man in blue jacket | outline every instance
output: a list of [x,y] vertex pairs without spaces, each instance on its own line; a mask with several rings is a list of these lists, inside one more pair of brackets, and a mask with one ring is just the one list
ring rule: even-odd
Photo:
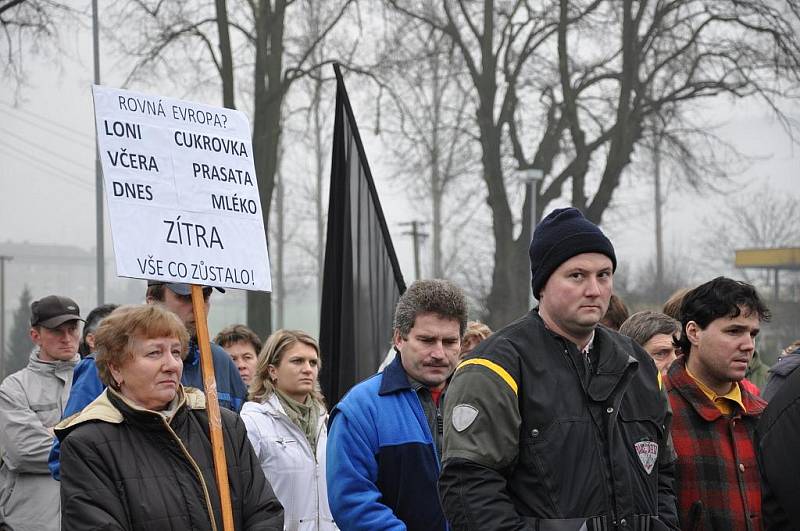
[[[189,332],[191,339],[187,355],[185,359],[181,381],[184,386],[203,389],[202,373],[199,360],[200,356],[196,338],[196,329],[191,298],[191,285],[180,283],[168,283],[156,280],[149,280],[147,285],[146,300],[147,304],[161,304],[180,317]],[[246,399],[247,389],[229,355],[218,345],[211,343],[211,349],[220,408],[226,408],[238,413]],[[83,359],[75,369],[71,391],[63,415],[66,418],[80,411],[102,393],[104,387],[98,376],[93,354]],[[56,439],[53,444],[48,462],[49,469],[55,479],[60,479],[60,442]],[[203,292],[207,315],[210,305],[211,287],[204,287]],[[219,292],[224,293],[223,288],[216,288]]]
[[439,474],[442,430],[441,404],[446,384],[456,366],[467,319],[467,304],[462,290],[450,282],[442,280],[425,280],[414,282],[401,297],[395,310],[393,342],[397,357],[384,371],[354,386],[331,413],[327,453],[327,475],[329,504],[337,526],[350,531],[370,530],[446,531],[447,524],[439,502],[436,485]]

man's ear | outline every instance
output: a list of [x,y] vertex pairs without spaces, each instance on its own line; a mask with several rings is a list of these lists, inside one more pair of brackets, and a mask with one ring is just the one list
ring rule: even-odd
[[393,343],[395,347],[399,350],[400,347],[403,341],[404,341],[400,333],[399,329],[395,329],[394,331],[393,338]]
[[35,345],[39,346],[40,337],[40,333],[38,329],[31,327],[29,331],[29,335],[32,341]]
[[685,328],[685,333],[688,340],[691,344],[695,346],[699,344],[699,336],[702,330],[698,324],[694,321],[689,321]]
[[85,340],[91,351],[94,351],[95,347],[95,336],[94,332],[90,332],[86,334]]

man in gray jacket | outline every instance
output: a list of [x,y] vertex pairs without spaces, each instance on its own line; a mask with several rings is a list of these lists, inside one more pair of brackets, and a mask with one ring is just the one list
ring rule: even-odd
[[79,359],[78,350],[81,318],[78,305],[70,298],[54,295],[50,295],[32,303],[30,336],[36,347],[32,353],[27,367],[5,378],[0,387],[0,529],[15,531],[58,531],[60,527],[60,506],[59,483],[51,477],[48,468],[48,456],[53,439],[53,426],[59,422],[70,391],[74,367]]

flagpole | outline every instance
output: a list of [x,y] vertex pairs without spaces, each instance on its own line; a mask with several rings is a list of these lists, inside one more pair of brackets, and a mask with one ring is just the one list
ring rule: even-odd
[[223,531],[234,531],[234,525],[230,494],[221,418],[216,386],[216,381],[209,336],[203,289],[201,285],[191,284],[191,294],[197,334],[197,341],[200,352],[200,356],[207,410],[215,473],[223,519]]

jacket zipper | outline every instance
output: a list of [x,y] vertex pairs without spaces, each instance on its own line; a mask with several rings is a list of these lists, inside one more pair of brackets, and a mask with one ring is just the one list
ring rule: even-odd
[[[320,482],[319,471],[319,460],[317,459],[316,452],[311,452],[314,453],[315,469],[315,478],[316,510],[317,530],[321,530],[321,516],[320,503],[319,486]],[[316,436],[317,446],[319,449],[319,438],[324,425],[324,423],[318,421],[318,428]]]
[[213,531],[217,531],[217,528],[213,508],[207,486],[199,467],[177,435],[166,420],[162,416],[162,420],[167,429],[177,442],[183,453],[194,469],[200,481],[203,490],[212,528]]
[[[605,444],[605,455],[602,455],[602,450],[598,451],[599,456],[602,461],[605,457],[605,463],[608,467],[608,476],[602,472],[602,484],[607,498],[611,505],[611,518],[616,526],[617,517],[616,494],[616,482],[613,470],[613,464],[609,439]],[[589,414],[595,432],[598,439],[607,439],[612,435],[611,419],[605,420],[604,425],[599,425],[594,415],[589,409]],[[579,382],[584,394],[584,398],[588,399],[588,381],[584,385],[584,379],[581,377],[575,362],[570,354],[568,345],[562,341],[563,350],[565,357],[572,368]],[[602,433],[607,430],[608,433]]]
[[[418,392],[412,389],[411,391],[414,395],[416,400],[416,404],[419,406],[418,413],[421,412],[421,415],[424,420],[424,429],[430,433],[431,439],[432,446],[437,466],[437,471],[441,474],[441,465],[439,453],[436,443],[435,436],[434,434],[430,432],[430,428],[428,424],[428,418],[425,413],[424,408],[419,397]],[[437,408],[437,416],[439,415],[438,406]]]

